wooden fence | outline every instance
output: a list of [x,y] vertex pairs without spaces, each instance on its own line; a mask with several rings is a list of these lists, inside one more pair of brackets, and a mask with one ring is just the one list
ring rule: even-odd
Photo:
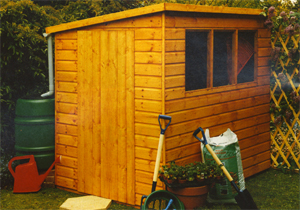
[[300,34],[288,34],[284,32],[283,28],[280,27],[278,31],[273,34],[272,39],[272,55],[273,61],[271,77],[271,82],[271,101],[271,139],[272,143],[271,150],[271,165],[275,168],[287,168],[299,170],[300,166],[300,122],[299,117],[300,113],[299,106],[300,95],[299,97],[300,86],[299,82],[300,78],[300,74],[299,67],[300,63],[299,48]]

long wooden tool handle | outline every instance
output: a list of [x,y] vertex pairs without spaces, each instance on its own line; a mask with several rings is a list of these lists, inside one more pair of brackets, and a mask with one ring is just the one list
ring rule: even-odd
[[158,147],[156,159],[154,174],[153,178],[152,191],[152,192],[155,191],[157,181],[158,177],[158,173],[160,164],[161,157],[163,144],[164,138],[164,134],[160,134],[159,142]]
[[222,165],[221,168],[223,171],[228,180],[231,182],[233,181],[233,179],[230,174],[224,166],[223,164],[217,156],[213,150],[210,146],[211,145],[207,144],[205,146],[216,162],[219,166]]

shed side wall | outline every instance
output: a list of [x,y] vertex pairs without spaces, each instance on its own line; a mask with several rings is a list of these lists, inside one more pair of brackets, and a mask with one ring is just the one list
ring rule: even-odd
[[55,117],[56,155],[61,155],[61,163],[56,165],[55,173],[56,185],[77,191],[78,165],[77,153],[78,139],[78,111],[77,100],[78,102],[77,73],[78,69],[77,64],[77,32],[75,31],[64,33],[55,34],[55,102],[55,108],[56,106]]
[[[241,150],[245,178],[270,167],[270,162],[269,109],[269,68],[268,64],[270,48],[270,34],[268,30],[264,28],[262,20],[242,18],[234,19],[231,17],[215,18],[207,17],[203,18],[190,16],[184,17],[174,15],[166,17],[166,45],[165,88],[166,101],[165,106],[166,114],[172,116],[172,124],[166,134],[168,136],[166,140],[166,162],[175,160],[178,164],[185,164],[197,160],[201,160],[200,149],[200,144],[191,134],[199,127],[210,128],[210,136],[217,136],[224,132],[229,128],[237,134]],[[257,41],[258,46],[256,58],[257,60],[256,72],[257,78],[255,82],[229,87],[225,86],[214,90],[185,91],[185,29],[202,30],[258,30]]]

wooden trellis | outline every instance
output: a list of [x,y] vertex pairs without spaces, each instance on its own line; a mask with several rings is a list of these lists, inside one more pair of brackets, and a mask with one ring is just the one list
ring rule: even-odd
[[[281,165],[289,167],[296,164],[296,168],[300,169],[300,141],[299,143],[300,135],[300,122],[299,118],[300,112],[299,110],[295,110],[292,105],[288,100],[288,96],[283,89],[284,89],[280,79],[278,76],[280,73],[272,71],[272,75],[275,79],[275,83],[273,88],[271,84],[271,102],[273,101],[274,104],[279,107],[280,103],[285,101],[294,116],[290,119],[286,119],[283,115],[281,122],[275,125],[275,129],[272,130],[271,135],[272,147],[271,151],[272,167],[277,167]],[[300,38],[299,34],[289,35],[285,34],[280,26],[278,31],[274,35],[274,40],[271,42],[273,50],[274,48],[280,46],[281,48],[281,53],[285,53],[288,54],[289,52],[287,45],[289,44],[289,46],[293,45],[293,48],[298,50]],[[293,82],[294,75],[299,77],[299,71],[300,57],[296,66],[293,70],[286,71],[287,67],[292,60],[289,57],[287,60],[280,57],[278,57],[275,67],[279,65],[282,67],[282,71],[285,75],[288,82],[296,95],[299,96],[300,85],[299,82],[295,83],[295,79]],[[275,119],[275,115],[273,112],[271,115],[271,119],[274,123]]]

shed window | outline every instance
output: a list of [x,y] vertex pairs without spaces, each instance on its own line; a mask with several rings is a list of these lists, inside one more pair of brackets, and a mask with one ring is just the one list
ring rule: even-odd
[[254,62],[255,64],[254,57],[254,42],[255,32],[239,32],[238,35],[238,63],[237,82],[240,83],[249,82],[254,81]]
[[231,73],[232,51],[232,32],[215,32],[214,34],[213,55],[213,86],[215,87],[227,85],[231,84],[230,78],[229,78]]
[[188,31],[187,29],[186,34],[186,91],[229,85],[254,81],[254,67],[255,62],[254,57],[255,35],[254,31],[206,31]]
[[207,39],[208,33],[206,32],[191,32],[187,31],[186,36],[186,90],[189,90],[202,89],[207,87]]

